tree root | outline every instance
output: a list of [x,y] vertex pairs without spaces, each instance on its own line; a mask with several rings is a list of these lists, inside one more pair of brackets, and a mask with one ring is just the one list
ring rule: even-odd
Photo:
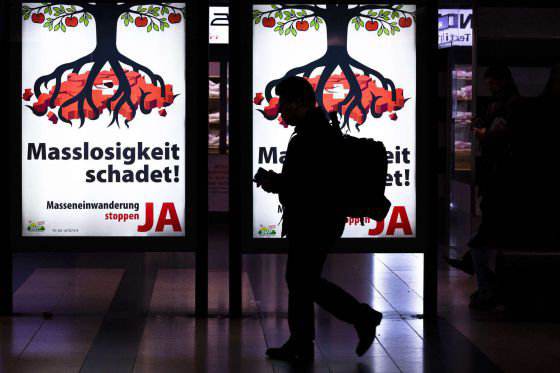
[[139,64],[127,57],[123,55],[119,52],[118,55],[118,59],[122,62],[128,65],[133,68],[133,71],[137,72],[142,71],[146,73],[150,78],[153,85],[157,86],[157,83],[160,83],[161,91],[161,97],[165,97],[165,85],[164,81],[162,77],[158,75],[153,73],[150,69],[144,66]]
[[[59,66],[51,73],[37,79],[34,85],[34,92],[37,99],[41,94],[41,85],[47,88],[48,83],[54,79],[56,81],[54,90],[48,106],[54,108],[56,99],[59,95],[64,73],[71,69],[73,73],[78,73],[86,63],[94,62],[85,84],[79,93],[61,104],[58,110],[58,116],[60,120],[71,125],[71,120],[65,117],[62,112],[63,108],[77,102],[80,121],[80,128],[84,125],[86,116],[84,108],[86,101],[94,113],[93,121],[100,117],[100,112],[93,101],[93,90],[94,82],[104,65],[108,62],[113,69],[119,82],[119,88],[107,102],[108,111],[114,113],[108,127],[115,123],[120,127],[118,118],[121,107],[126,103],[132,111],[132,120],[135,116],[137,110],[131,99],[132,88],[125,73],[121,63],[128,65],[136,72],[144,72],[151,80],[152,84],[161,88],[161,97],[165,97],[165,83],[162,77],[154,73],[148,68],[139,64],[117,51],[116,58],[96,58],[96,54],[93,52],[76,60]],[[145,101],[147,94],[142,89],[139,105],[142,113],[147,114],[152,111],[145,108]],[[43,116],[48,110],[39,111],[30,105],[26,105],[36,116]],[[111,103],[116,102],[115,108],[111,111]],[[130,122],[127,118],[124,123],[128,127]]]
[[312,62],[304,66],[294,68],[290,70],[282,77],[273,81],[269,82],[265,88],[265,97],[268,102],[272,97],[272,89],[279,85],[277,84],[287,77],[297,75],[303,73],[305,77],[309,77],[310,75],[315,69],[325,65],[321,65],[325,62],[325,55],[319,59]]
[[[34,85],[34,93],[37,98],[42,94],[41,89],[41,85],[44,85],[44,88],[47,89],[48,83],[54,79],[55,81],[55,88],[49,103],[48,107],[53,108],[55,107],[55,101],[60,91],[62,77],[66,71],[72,69],[73,74],[81,69],[84,65],[92,61],[93,52],[74,61],[59,66],[51,73],[43,76],[37,79]],[[44,115],[49,110],[47,108],[43,111],[39,111],[29,106],[26,107],[30,107],[34,114],[40,116]]]
[[85,117],[84,104],[86,100],[94,112],[94,120],[98,118],[100,113],[94,103],[92,96],[92,90],[94,82],[105,62],[95,61],[82,90],[77,94],[60,105],[58,112],[59,119],[66,123],[72,124],[70,120],[63,115],[62,110],[73,103],[78,102],[78,112],[80,119],[80,129],[85,122]]
[[[301,74],[307,79],[316,68],[324,67],[315,90],[317,102],[322,109],[326,111],[323,101],[323,92],[327,82],[334,70],[338,67],[340,67],[348,82],[349,86],[349,91],[345,98],[339,103],[337,111],[339,115],[342,115],[342,108],[347,105],[343,118],[341,129],[349,128],[349,122],[352,111],[357,107],[364,115],[368,115],[368,110],[362,105],[362,90],[352,68],[356,68],[362,70],[364,75],[371,76],[379,80],[384,89],[390,91],[392,100],[396,100],[396,89],[394,83],[375,70],[368,67],[357,61],[346,53],[337,53],[338,51],[327,51],[324,56],[306,65],[289,70],[284,76],[278,79],[270,81],[265,88],[265,97],[269,103],[272,97],[272,89],[276,87],[284,78]],[[372,93],[372,104],[370,112],[371,116],[376,119],[381,117],[383,114],[377,114],[374,109],[375,103],[379,98]],[[257,109],[266,119],[271,120],[276,118],[278,114],[272,116],[266,114],[263,110]],[[359,124],[356,123],[356,128],[359,132]]]
[[[132,111],[132,120],[135,116],[136,112],[136,109],[133,104],[131,98],[131,87],[125,72],[122,67],[116,59],[110,59],[109,62],[113,69],[119,81],[119,88],[115,94],[108,100],[107,106],[109,111],[111,111],[111,102],[118,99],[117,103],[113,111],[113,118],[108,126],[110,127],[115,121],[118,127],[119,126],[118,119],[119,112],[124,103],[127,103]],[[130,120],[126,119],[124,124],[128,127],[128,121]]]

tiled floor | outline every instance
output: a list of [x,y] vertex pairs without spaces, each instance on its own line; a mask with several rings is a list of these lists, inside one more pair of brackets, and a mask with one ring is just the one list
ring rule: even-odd
[[58,314],[103,315],[110,305],[123,273],[122,269],[60,268],[37,268],[14,294],[13,301],[15,310],[22,314],[37,314],[43,312],[50,312]]
[[[194,319],[194,285],[193,254],[156,253],[148,254],[26,254],[15,258],[16,290],[14,294],[15,317],[0,318],[0,372],[217,372],[299,372],[302,368],[265,358],[266,347],[281,345],[288,336],[287,317],[287,292],[284,282],[285,255],[244,255],[243,302],[244,318],[227,319],[228,299],[227,253],[224,248],[223,229],[213,233],[210,244],[209,307],[211,318]],[[511,322],[496,313],[472,313],[466,307],[468,296],[475,286],[471,277],[441,266],[439,273],[439,299],[440,319],[422,320],[422,254],[332,254],[327,261],[323,275],[385,314],[375,343],[365,356],[358,358],[354,352],[357,339],[354,329],[317,308],[316,358],[313,367],[302,370],[316,372],[499,372],[556,372],[560,366],[559,325],[552,323],[527,323]]]
[[441,317],[451,321],[454,327],[467,338],[505,372],[560,372],[560,325],[557,318],[538,318],[538,312],[526,319],[508,316],[501,308],[490,312],[468,310],[469,295],[476,289],[475,278],[458,271],[439,271],[439,301],[438,312]]

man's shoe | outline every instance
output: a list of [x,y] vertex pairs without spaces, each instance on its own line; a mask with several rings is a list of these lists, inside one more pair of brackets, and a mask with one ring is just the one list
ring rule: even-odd
[[382,313],[379,312],[373,309],[367,304],[362,304],[363,310],[363,314],[359,321],[354,324],[354,326],[358,334],[359,342],[356,348],[356,354],[360,356],[364,355],[366,351],[370,348],[376,336],[376,328],[380,323],[382,319]]
[[280,360],[297,363],[301,363],[312,362],[314,359],[314,347],[313,342],[302,345],[297,345],[289,340],[283,346],[275,348],[268,348],[266,351],[266,355],[271,359],[276,360]]
[[459,258],[453,258],[445,257],[445,259],[450,266],[454,268],[458,269],[470,275],[473,275],[475,271],[474,272],[474,267],[470,251],[468,251],[463,257]]
[[469,308],[477,310],[482,310],[489,311],[495,309],[497,305],[496,299],[492,291],[484,290],[480,290],[480,289],[473,293],[470,297]]

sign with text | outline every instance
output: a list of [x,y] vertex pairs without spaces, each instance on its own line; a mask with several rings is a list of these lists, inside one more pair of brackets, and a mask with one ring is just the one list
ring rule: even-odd
[[22,235],[27,236],[185,236],[185,231],[185,41],[185,3],[159,3],[136,5],[121,3],[23,3],[22,8],[22,211]]
[[218,7],[211,6],[209,9],[209,44],[229,44],[229,7]]
[[[393,204],[384,222],[366,220],[364,226],[357,220],[348,218],[343,238],[415,237],[416,233],[416,46],[415,42],[416,18],[415,5],[346,5],[340,4],[306,5],[255,5],[253,9],[253,163],[253,175],[260,166],[280,173],[293,127],[288,127],[279,114],[275,87],[285,77],[296,75],[306,77],[315,90],[319,105],[327,112],[337,111],[344,132],[356,137],[372,138],[385,144],[389,162],[386,178],[386,196]],[[282,208],[276,195],[267,193],[253,185],[253,238],[280,238]],[[310,231],[321,232],[321,216],[309,215]],[[362,162],[365,166],[369,160],[340,155],[348,162]],[[348,185],[342,193],[351,192],[355,188],[368,188],[363,185]]]
[[454,46],[472,46],[472,9],[438,9],[438,46],[440,49]]

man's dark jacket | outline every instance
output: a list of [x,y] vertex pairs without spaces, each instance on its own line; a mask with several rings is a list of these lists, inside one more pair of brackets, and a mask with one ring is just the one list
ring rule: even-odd
[[335,128],[331,126],[325,114],[322,109],[316,108],[308,112],[301,124],[297,125],[289,142],[281,174],[279,176],[278,190],[279,198],[284,210],[282,236],[287,235],[289,239],[293,237],[326,235],[338,237],[342,234],[345,223],[345,217],[337,203],[339,193],[353,193],[345,188],[338,176],[338,171],[345,160],[341,158],[338,150],[341,137]]

